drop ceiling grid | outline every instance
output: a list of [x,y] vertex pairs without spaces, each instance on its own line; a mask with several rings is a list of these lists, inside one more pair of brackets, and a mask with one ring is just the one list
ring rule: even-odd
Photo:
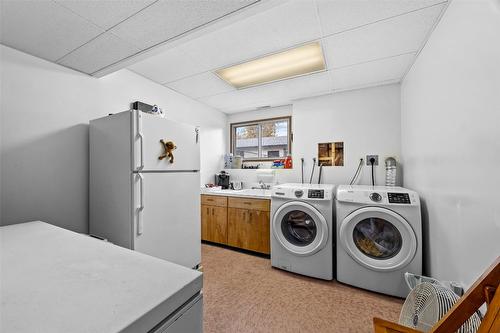
[[[430,6],[417,9],[405,14],[401,14],[340,33],[336,33],[321,39],[327,64],[330,69],[328,73],[331,81],[330,85],[317,90],[326,93],[354,87],[371,86],[377,83],[399,82],[407,69],[413,63],[416,53],[424,41],[430,28],[444,6],[428,2]],[[202,77],[210,77],[209,81],[219,79],[212,73],[214,69],[165,84],[166,86],[211,106],[221,108],[227,112],[228,107],[227,102],[223,105],[217,104],[218,99],[231,96],[236,109],[246,103],[237,103],[237,96],[240,95],[242,100],[246,100],[245,95],[241,90],[226,91],[216,92],[212,95],[201,96],[202,84]],[[329,46],[329,39],[338,40],[347,40],[354,44],[349,47],[344,47],[344,53],[349,54],[343,58],[357,60],[340,62],[334,58],[338,50]],[[347,80],[344,73],[357,73],[358,78],[366,81],[359,81]],[[190,87],[188,81],[196,82],[196,87]],[[367,45],[372,47],[371,53],[366,50]],[[264,104],[274,104],[268,98]],[[255,96],[259,102],[266,100]],[[349,67],[342,71],[335,71],[345,67]],[[293,84],[284,80],[283,84]],[[387,72],[381,71],[380,68],[385,68]],[[266,95],[274,95],[268,91]],[[317,24],[323,24],[320,19]],[[395,45],[390,45],[391,39]],[[391,46],[388,52],[386,46]],[[338,84],[344,81],[344,85]],[[228,36],[227,40],[232,40]]]
[[328,54],[336,54],[330,61],[334,68],[338,68],[405,53],[416,52],[425,40],[428,32],[441,12],[443,5],[430,7],[402,15],[396,17],[330,36],[324,39],[324,46]]
[[[322,40],[325,35],[324,30],[324,23],[323,23],[321,18],[320,11],[318,3],[319,0],[314,0],[314,5],[316,17],[318,23],[321,31],[321,37],[319,41],[320,42],[321,50],[323,55],[325,68],[328,72],[331,67],[330,61],[331,57],[328,57],[326,54],[327,51],[324,48]],[[330,86],[333,90],[333,78],[330,72],[328,75]]]
[[[448,4],[447,0],[353,1],[317,0],[283,1],[219,28],[194,39],[184,38],[184,33],[199,22],[203,25],[254,3],[259,0],[243,0],[239,1],[221,0],[198,4],[181,0],[94,1],[55,0],[49,1],[3,1],[1,30],[10,34],[0,33],[1,43],[87,73],[93,73],[133,58],[138,54],[147,54],[151,48],[169,38],[180,39],[181,45],[128,67],[133,71],[201,102],[217,104],[230,112],[247,104],[263,103],[272,104],[272,100],[289,102],[306,94],[315,95],[357,86],[400,80],[410,68]],[[320,77],[314,74],[245,89],[237,90],[213,74],[214,70],[316,40],[321,40],[327,69]],[[139,38],[146,33],[149,38]]]
[[27,53],[33,54],[50,61],[55,61],[81,45],[86,43],[104,32],[103,29],[77,15],[65,8],[54,2],[40,1],[2,1],[0,27],[1,43]]
[[401,79],[401,81],[403,81],[408,73],[411,69],[415,63],[419,55],[429,41],[430,37],[436,28],[450,4],[451,0],[445,0],[442,4],[442,9],[439,15],[436,20],[433,24],[431,28],[428,32],[426,37],[424,41],[416,53],[415,57],[413,61],[408,67],[404,73]]
[[[197,64],[205,62],[206,70],[201,73],[189,74],[184,78],[163,83],[164,85],[191,98],[202,99],[203,97],[221,95],[232,92],[243,97],[249,90],[254,92],[255,88],[237,90],[215,75],[214,70],[240,63],[242,59],[248,60],[279,51],[299,43],[301,44],[321,37],[321,27],[318,19],[315,5],[313,0],[296,2],[288,2],[271,10],[249,18],[233,26],[219,30],[183,45],[191,55],[199,53],[200,48],[204,50],[202,57],[198,58]],[[206,78],[207,91],[217,84],[218,88],[213,94],[203,93],[203,82]],[[320,91],[328,92],[331,86],[331,81]],[[269,31],[273,31],[275,37],[270,37]],[[236,38],[244,34],[246,38]],[[248,35],[248,30],[252,30],[252,34]],[[131,67],[136,69],[136,65]]]
[[236,90],[236,89],[221,79],[211,72],[205,72],[198,75],[192,76],[176,81],[164,85],[166,86],[193,98],[198,99],[203,97],[215,95]]
[[111,1],[89,1],[67,0],[52,0],[62,7],[104,30],[101,34],[86,42],[57,59],[56,63],[90,75],[112,63],[116,63],[141,51],[140,49],[127,41],[123,40],[109,32],[111,28],[121,23],[140,12],[158,0]]
[[[260,57],[266,54],[270,54],[320,38],[321,34],[319,23],[316,18],[312,0],[289,2],[265,12],[245,19],[235,24],[202,36],[183,45],[183,49],[196,61],[197,66],[203,66],[202,73],[191,70],[185,73],[185,77],[201,74],[205,72],[213,72],[220,68],[227,67]],[[170,79],[165,77],[160,83],[167,84],[183,78]],[[130,66],[134,69],[139,69],[141,63]]]
[[172,38],[210,23],[258,1],[256,0],[224,1],[186,1],[178,0],[176,1],[158,1],[153,4],[144,10],[111,29],[114,34],[121,38],[132,42],[143,50],[164,42]]
[[[257,2],[258,0],[224,1],[199,2],[195,1],[164,1],[160,0],[147,5],[120,23],[115,25],[107,31],[119,47],[118,51],[113,50],[111,45],[102,44],[99,40],[93,40],[77,49],[67,56],[68,59],[61,59],[60,63],[66,65],[71,62],[69,67],[92,74],[132,57],[154,46],[198,28],[242,8]],[[101,50],[101,56],[97,58],[93,66],[87,61],[78,66],[88,53],[88,49]],[[88,68],[93,68],[92,72],[87,72]]]
[[52,0],[60,5],[103,29],[108,30],[113,27],[131,17],[144,9],[158,0],[150,0],[106,1],[92,1],[70,0]]
[[56,62],[62,65],[68,67],[87,73],[93,73],[106,66],[110,63],[116,62],[132,54],[140,52],[140,49],[126,42],[114,35],[109,30],[94,39],[90,42],[83,45]]
[[398,16],[446,2],[448,0],[416,0],[380,1],[344,1],[316,0],[323,30],[325,33],[324,37],[361,27]]
[[414,60],[415,53],[410,53],[376,60],[332,70],[332,77],[334,81],[333,90],[353,88],[365,85],[373,85],[378,82],[399,81],[406,70]]
[[324,94],[332,91],[328,72],[324,71],[306,76],[279,81],[272,83],[257,86],[215,95],[197,99],[201,102],[216,108],[220,109],[224,112],[230,113],[235,108],[247,108],[250,106],[256,107],[269,104],[274,105],[277,103],[282,104],[292,99],[315,95]]
[[[185,51],[197,59],[196,64],[204,66],[202,72],[194,70],[187,70],[183,77],[161,78],[156,77],[155,81],[163,84],[167,84],[184,78],[207,72],[213,72],[219,68],[226,67],[246,61],[268,54],[305,43],[320,39],[324,42],[335,35],[323,35],[319,26],[315,34],[308,34],[299,38],[300,42],[291,40],[290,36],[282,35],[278,38],[274,38],[267,32],[273,28],[265,28],[265,33],[257,33],[248,34],[252,27],[264,27],[271,22],[278,22],[277,26],[285,26],[285,33],[302,36],[300,28],[293,29],[285,23],[290,22],[295,22],[301,18],[308,16],[303,6],[313,2],[288,2],[288,7],[301,5],[300,10],[292,11],[283,6],[275,9],[271,16],[271,11],[266,12],[247,19],[251,24],[238,23],[191,41],[184,46]],[[151,68],[142,68],[141,64],[149,61],[145,61],[131,66],[131,68],[146,75],[150,72],[155,71],[154,66],[148,66]],[[300,27],[323,24],[318,21],[311,24],[316,18],[316,10],[309,11],[313,19],[306,20],[305,24],[297,25]],[[278,41],[282,41],[283,46],[277,47]],[[326,60],[328,65],[331,60],[328,56]],[[391,53],[390,56],[406,52]],[[245,38],[236,38],[234,37],[245,35]],[[376,59],[364,59],[360,62]],[[324,53],[328,53],[324,46]],[[148,63],[153,64],[154,60]],[[423,1],[427,3],[432,1]],[[391,19],[383,19],[386,21]]]
[[[146,52],[148,48],[164,43],[168,39],[183,35],[256,3],[261,0],[220,0],[214,1],[152,0],[100,1],[52,0],[50,1],[2,1],[1,20],[1,42],[6,45],[89,74],[93,74],[101,70],[128,60],[139,54]],[[110,43],[102,43],[103,39]],[[94,51],[90,55],[89,50]]]

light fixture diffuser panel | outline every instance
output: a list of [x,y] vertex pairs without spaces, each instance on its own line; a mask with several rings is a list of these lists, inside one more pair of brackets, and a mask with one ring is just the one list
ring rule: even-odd
[[322,49],[319,42],[314,42],[281,52],[269,55],[253,60],[233,66],[217,70],[215,73],[221,78],[233,86],[238,89],[293,77],[317,72],[325,70],[325,64]]

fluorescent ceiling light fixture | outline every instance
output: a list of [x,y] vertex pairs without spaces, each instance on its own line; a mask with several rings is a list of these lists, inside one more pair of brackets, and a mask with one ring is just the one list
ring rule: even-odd
[[215,72],[219,77],[238,89],[284,79],[306,74],[309,74],[325,70],[325,64],[322,49],[319,42],[314,42],[284,51],[266,56],[230,67],[220,69]]

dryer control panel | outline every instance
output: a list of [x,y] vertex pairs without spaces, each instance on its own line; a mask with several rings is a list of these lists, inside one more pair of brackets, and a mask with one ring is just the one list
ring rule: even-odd
[[371,205],[385,205],[389,206],[393,205],[404,206],[402,205],[411,206],[420,206],[420,202],[418,194],[415,192],[404,188],[398,187],[369,186],[361,185],[354,185],[350,186],[346,185],[342,185],[337,188],[336,200],[343,202],[348,202]]
[[387,194],[389,203],[402,204],[410,204],[410,198],[408,193],[396,193],[388,192]]

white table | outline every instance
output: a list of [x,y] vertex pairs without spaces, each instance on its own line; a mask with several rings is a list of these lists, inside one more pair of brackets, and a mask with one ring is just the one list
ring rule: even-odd
[[[202,285],[202,274],[197,271],[136,252],[99,240],[41,222],[31,222],[0,227],[0,299],[0,332],[28,332],[147,332],[160,323],[160,331],[171,332],[184,331],[194,332],[201,331],[202,309],[201,289]],[[182,317],[188,318],[187,323],[177,319]]]

